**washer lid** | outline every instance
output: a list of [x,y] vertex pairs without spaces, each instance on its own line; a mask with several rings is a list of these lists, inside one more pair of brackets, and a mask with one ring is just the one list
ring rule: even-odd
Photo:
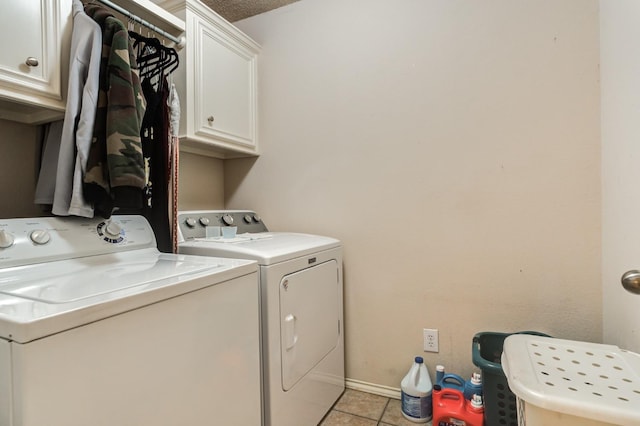
[[105,261],[101,255],[84,259],[76,259],[49,264],[39,264],[13,274],[9,271],[0,272],[0,293],[25,298],[44,303],[57,304],[76,302],[113,293],[120,294],[127,290],[139,291],[156,282],[180,276],[184,277],[204,271],[213,271],[224,266],[215,261],[212,263],[187,261],[177,258],[152,255],[148,256],[136,256],[113,263]]
[[212,258],[159,253],[155,248],[65,260],[33,265],[0,269],[0,337],[24,342],[75,327],[132,309],[192,291],[256,271],[257,267],[255,262],[243,260]]
[[268,232],[263,234],[241,234],[231,241],[218,238],[205,238],[191,239],[179,244],[179,253],[249,259],[255,260],[262,265],[268,265],[330,249],[340,247],[340,241],[329,237],[298,233],[276,232]]

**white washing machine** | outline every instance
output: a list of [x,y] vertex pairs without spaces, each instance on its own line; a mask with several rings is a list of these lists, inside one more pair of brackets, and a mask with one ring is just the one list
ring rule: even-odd
[[[179,253],[249,259],[258,261],[262,303],[262,335],[264,424],[270,426],[316,426],[345,389],[344,366],[342,250],[340,241],[328,237],[288,232],[269,232],[258,215],[251,211],[186,211],[179,214],[179,221],[182,234]],[[238,226],[236,238],[206,237],[206,226]]]
[[159,253],[150,225],[141,216],[115,216],[110,222],[79,218],[0,219],[0,426],[94,426],[259,425],[261,420],[259,297],[256,262]]

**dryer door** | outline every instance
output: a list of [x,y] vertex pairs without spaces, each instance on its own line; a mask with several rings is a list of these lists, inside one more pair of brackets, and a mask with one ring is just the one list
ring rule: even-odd
[[339,337],[339,324],[338,265],[334,259],[313,267],[284,276],[280,283],[280,318],[282,373],[282,388],[286,391],[292,388],[298,381],[330,352],[337,346]]

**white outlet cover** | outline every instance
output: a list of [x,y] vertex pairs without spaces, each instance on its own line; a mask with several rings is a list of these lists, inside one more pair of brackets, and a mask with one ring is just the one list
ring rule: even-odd
[[423,347],[425,352],[439,352],[439,338],[437,329],[428,329],[424,328],[423,331]]

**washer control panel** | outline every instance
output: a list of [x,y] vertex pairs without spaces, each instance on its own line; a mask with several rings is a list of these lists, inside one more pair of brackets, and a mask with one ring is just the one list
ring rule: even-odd
[[98,218],[90,219],[75,217],[51,217],[12,219],[0,219],[0,268],[95,255],[112,253],[120,251],[157,247],[152,229],[144,217],[132,215],[113,216],[108,220]]
[[259,215],[252,211],[242,210],[211,210],[209,211],[187,211],[179,212],[178,221],[183,238],[187,239],[198,238],[204,238],[206,234],[206,226],[218,226],[222,227],[229,226],[237,226],[237,234],[266,232],[269,231]]

